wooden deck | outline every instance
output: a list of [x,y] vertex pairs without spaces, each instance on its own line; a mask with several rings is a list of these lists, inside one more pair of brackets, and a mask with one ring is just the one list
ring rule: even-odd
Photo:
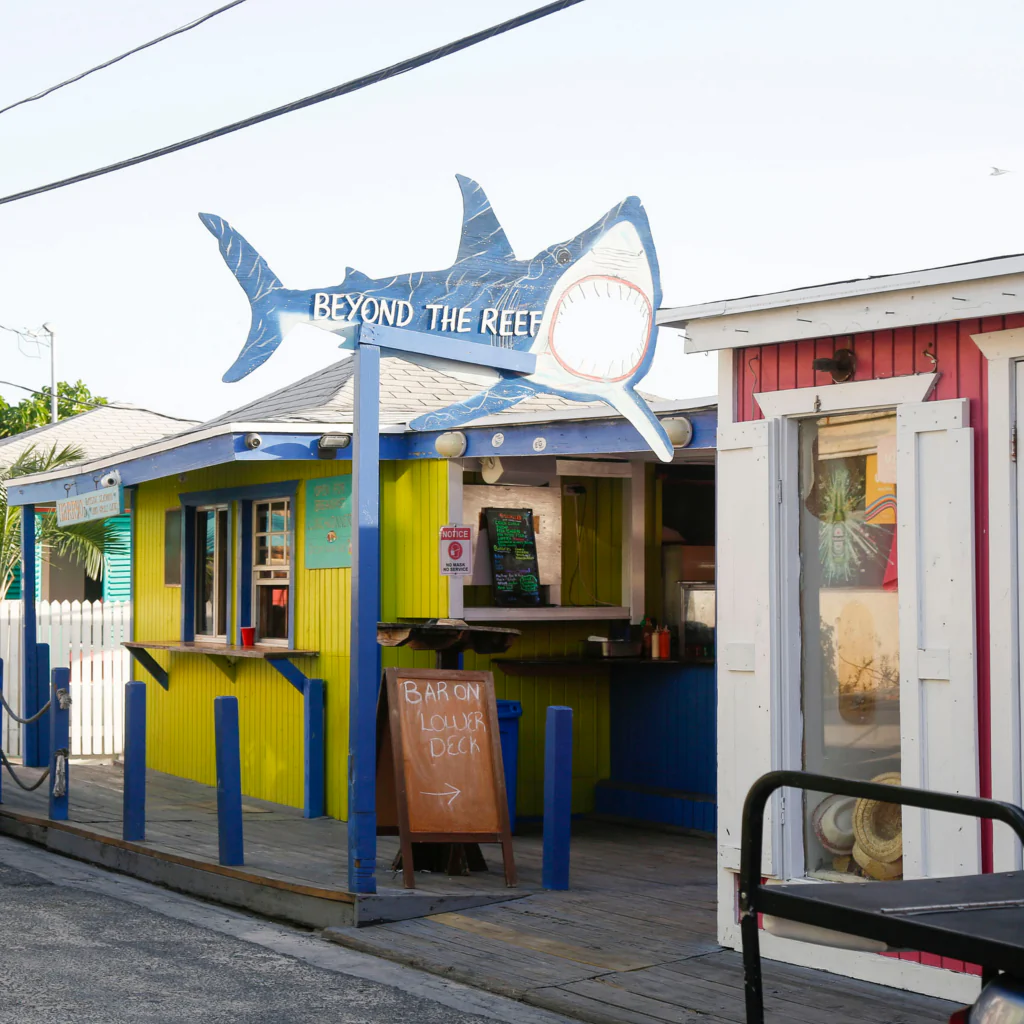
[[[243,803],[246,864],[241,870],[218,866],[214,789],[157,773],[149,773],[147,843],[121,842],[121,773],[118,767],[71,765],[71,822],[47,823],[44,789],[26,795],[4,777],[0,831],[46,844],[50,848],[184,891],[324,931],[333,941],[597,1024],[740,1024],[744,1021],[742,972],[738,955],[715,944],[715,871],[713,841],[594,822],[580,822],[574,829],[571,892],[540,892],[541,836],[516,836],[515,851],[522,885],[514,891],[504,888],[498,847],[484,848],[491,871],[457,879],[418,872],[416,892],[401,890],[389,867],[398,843],[390,838],[379,840],[379,895],[359,904],[345,890],[346,827],[333,819],[304,820],[294,809],[247,799]],[[805,1024],[919,1024],[947,1020],[952,1007],[947,1003],[808,970],[765,963],[765,990],[769,1021]],[[351,924],[387,921],[368,929]]]

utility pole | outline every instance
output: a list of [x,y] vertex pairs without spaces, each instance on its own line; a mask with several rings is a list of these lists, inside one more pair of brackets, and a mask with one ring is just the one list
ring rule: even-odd
[[55,343],[54,345],[55,331],[53,325],[48,322],[42,325],[43,329],[47,331],[49,338],[51,373],[51,423],[56,424],[58,421],[58,401],[55,362]]

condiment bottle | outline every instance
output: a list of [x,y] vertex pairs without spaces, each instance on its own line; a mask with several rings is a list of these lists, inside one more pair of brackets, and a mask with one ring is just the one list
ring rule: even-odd
[[665,660],[671,659],[671,634],[668,627],[664,627],[659,631],[660,647],[660,657]]
[[661,646],[661,630],[657,628],[653,628],[651,637],[650,652],[651,659],[662,659]]

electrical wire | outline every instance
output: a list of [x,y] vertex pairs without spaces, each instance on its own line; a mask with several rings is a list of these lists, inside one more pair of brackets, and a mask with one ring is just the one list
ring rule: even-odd
[[35,94],[0,108],[0,115],[25,104],[39,100],[98,71],[103,70],[139,52],[197,27],[215,17],[247,1],[245,0],[233,0],[223,6],[204,15],[187,24],[165,33],[128,51]]
[[[59,385],[58,388],[58,401],[90,408],[119,408],[118,406],[107,403],[93,403],[72,399],[59,394]],[[45,392],[30,388],[29,387],[5,380],[0,380],[0,385],[4,385],[22,390],[28,392],[37,396],[49,398],[50,392]]]
[[342,84],[184,140],[86,172],[9,195],[0,198],[0,206],[121,170],[189,148],[278,117],[364,88],[408,72],[499,35],[580,3],[584,0],[556,0],[541,7],[472,34]]

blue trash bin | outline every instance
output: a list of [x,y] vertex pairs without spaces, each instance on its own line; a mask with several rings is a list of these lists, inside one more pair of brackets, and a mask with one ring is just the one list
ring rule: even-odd
[[510,700],[497,700],[497,712],[499,723],[499,735],[504,771],[506,792],[508,803],[511,832],[516,832],[516,808],[519,736],[520,720],[523,713],[521,702]]

